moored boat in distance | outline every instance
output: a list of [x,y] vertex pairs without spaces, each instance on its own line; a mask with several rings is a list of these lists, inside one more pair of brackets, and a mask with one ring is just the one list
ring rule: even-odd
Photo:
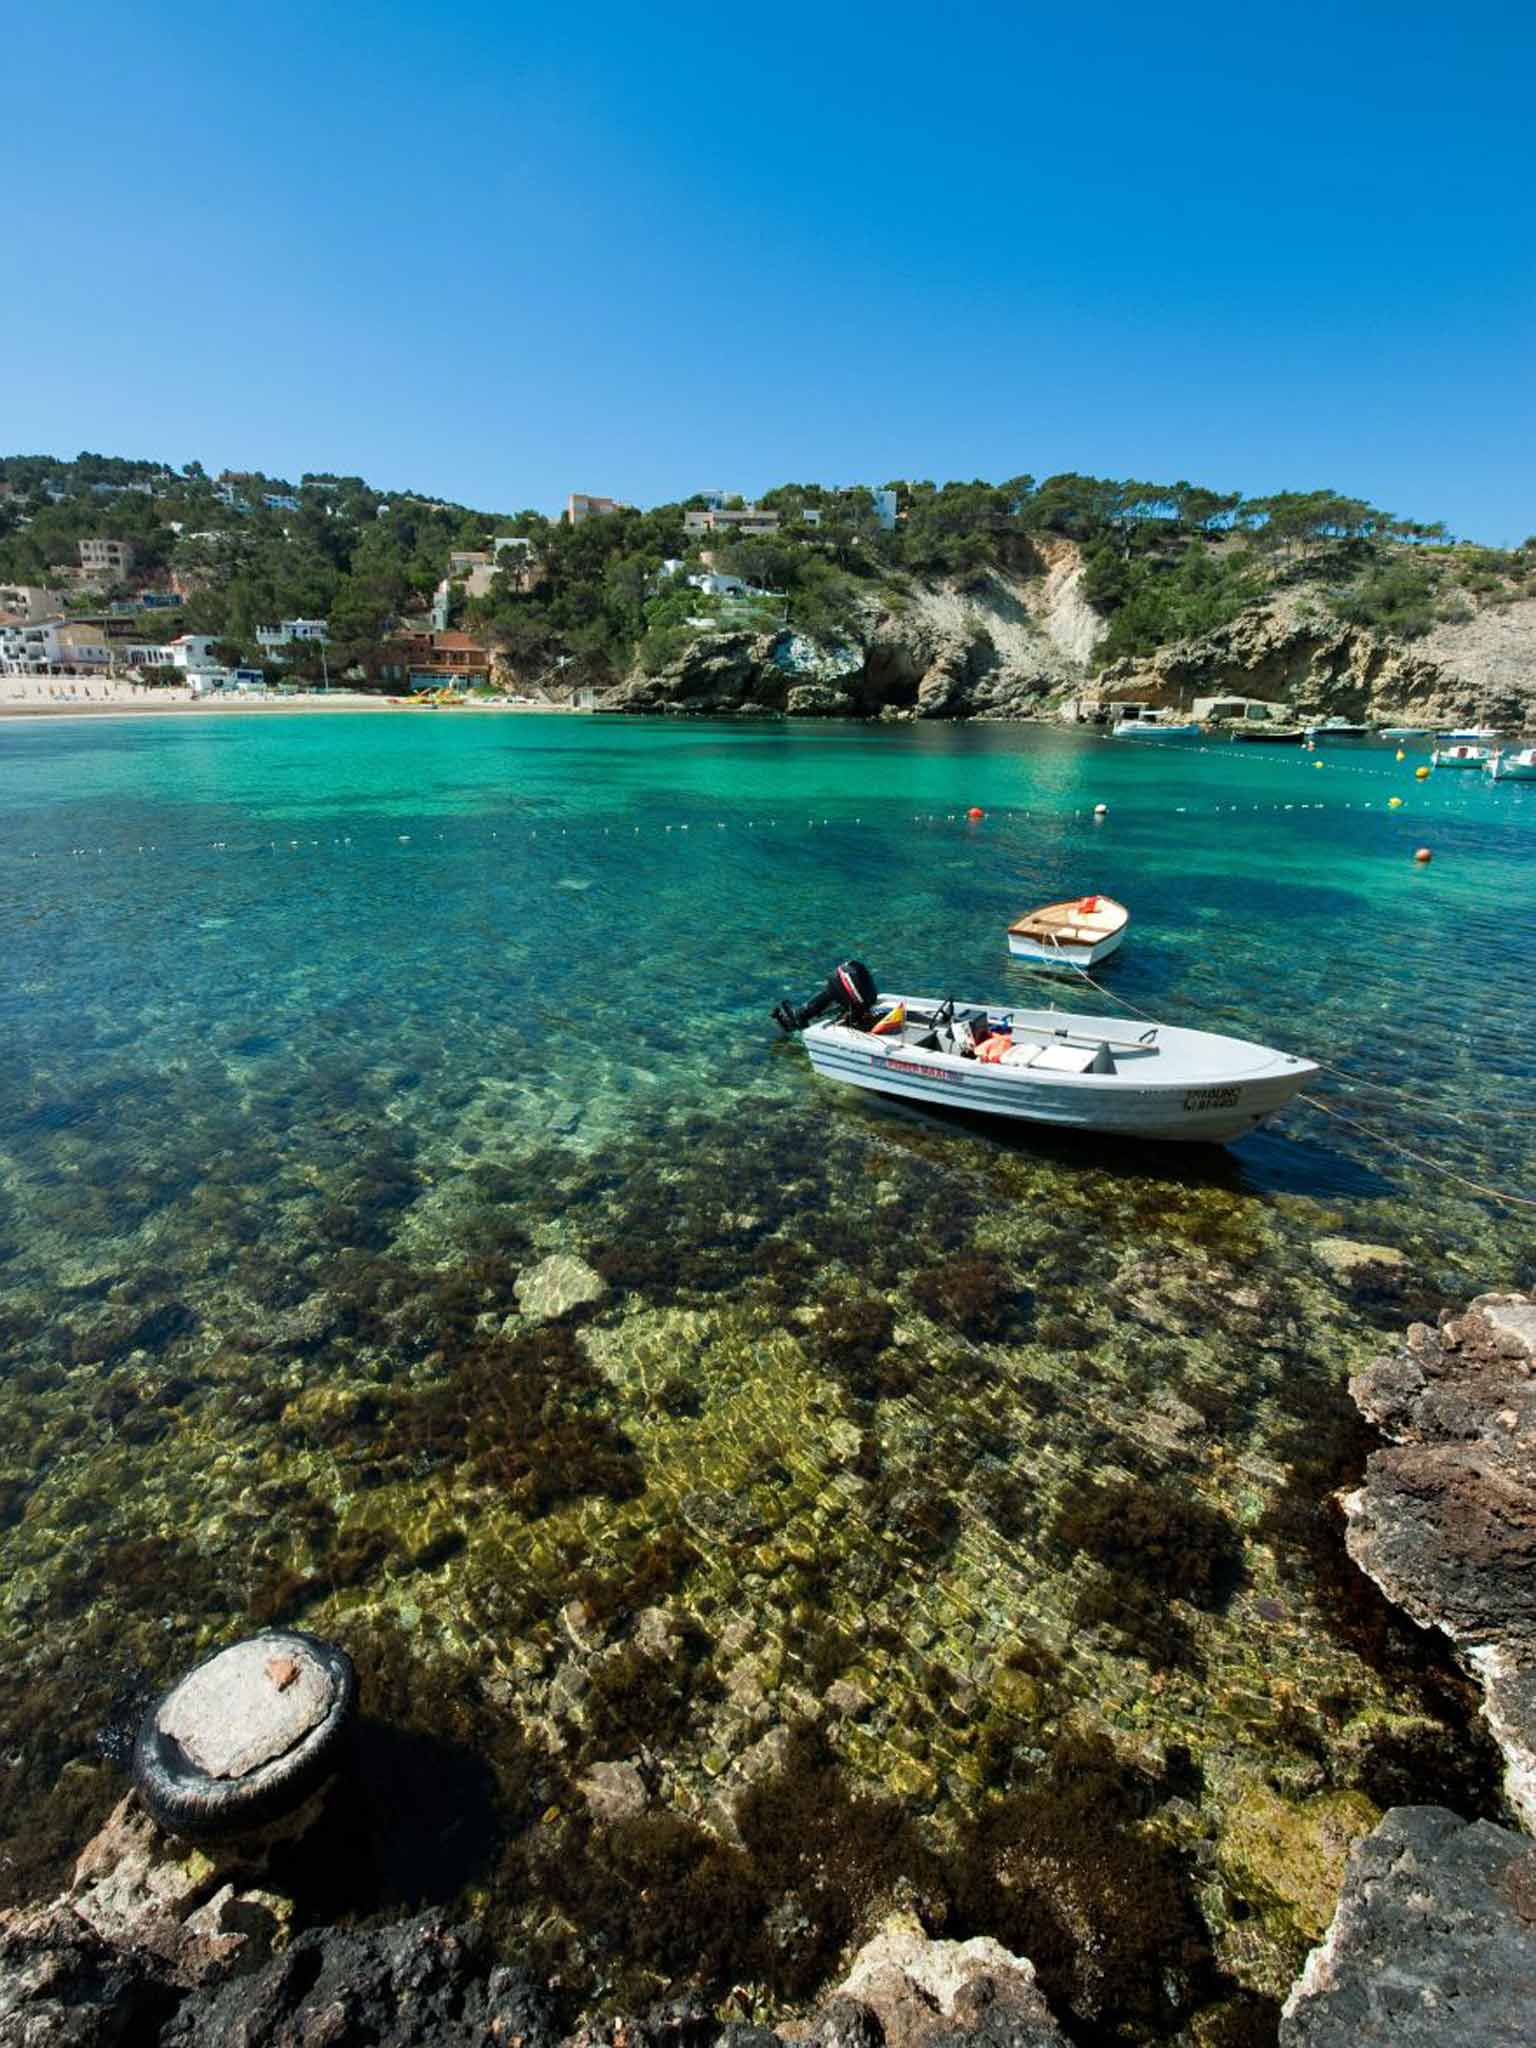
[[1475,744],[1496,740],[1499,736],[1498,729],[1486,727],[1442,731],[1434,736],[1441,742],[1447,744]]
[[844,961],[817,995],[800,1008],[782,1001],[772,1014],[782,1030],[801,1034],[815,1072],[850,1086],[919,1103],[1100,1136],[1223,1143],[1243,1136],[1290,1101],[1320,1071],[1314,1063],[1252,1042],[1155,1023],[1139,1028],[1120,1019],[880,993],[863,962]]
[[1536,780],[1536,745],[1506,750],[1495,750],[1485,765],[1493,780]]
[[1465,743],[1445,747],[1437,747],[1432,754],[1432,761],[1435,768],[1468,769],[1482,769],[1490,760],[1490,750],[1486,747]]
[[1372,730],[1367,724],[1354,722],[1336,716],[1327,718],[1304,727],[1307,738],[1355,738],[1368,736]]
[[1252,743],[1279,743],[1300,744],[1306,736],[1306,730],[1298,725],[1282,725],[1260,720],[1246,720],[1233,724],[1230,736],[1234,741]]
[[1112,727],[1112,736],[1118,738],[1180,739],[1201,737],[1204,728],[1194,721],[1164,721],[1151,717],[1138,719],[1121,719]]
[[1129,914],[1124,906],[1104,895],[1088,895],[1074,901],[1047,905],[1026,914],[1007,928],[1010,956],[1048,967],[1080,969],[1096,963],[1116,951],[1124,939]]
[[1385,740],[1398,740],[1433,736],[1431,728],[1412,726],[1381,727],[1378,736]]

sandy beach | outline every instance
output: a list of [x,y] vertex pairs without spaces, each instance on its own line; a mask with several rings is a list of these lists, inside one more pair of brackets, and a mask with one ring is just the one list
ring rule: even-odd
[[[368,693],[335,689],[310,695],[257,697],[194,697],[187,686],[150,686],[119,680],[0,676],[0,719],[28,720],[82,717],[163,716],[173,714],[195,717],[338,712],[377,712],[410,711],[419,716],[425,707]],[[547,714],[575,709],[566,705],[468,702],[447,708],[470,712]]]

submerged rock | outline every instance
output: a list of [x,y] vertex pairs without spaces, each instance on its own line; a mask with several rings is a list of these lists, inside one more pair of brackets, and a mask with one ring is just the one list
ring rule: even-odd
[[1447,2048],[1525,2048],[1536,2036],[1536,1845],[1488,1822],[1465,1823],[1442,1807],[1395,1808],[1353,1852],[1342,1896],[1324,1943],[1313,1951],[1283,2010],[1279,2048]]
[[1356,1563],[1421,1625],[1439,1628],[1458,1646],[1485,1689],[1485,1715],[1506,1759],[1506,1794],[1526,1825],[1536,1829],[1536,1301],[1525,1295],[1488,1294],[1436,1330],[1415,1323],[1400,1346],[1350,1382],[1360,1412],[1397,1442],[1369,1459],[1363,1484],[1344,1500],[1347,1548]]
[[515,1284],[515,1291],[523,1316],[534,1322],[555,1320],[575,1308],[600,1300],[608,1291],[607,1282],[584,1262],[568,1254],[556,1252],[519,1276]]

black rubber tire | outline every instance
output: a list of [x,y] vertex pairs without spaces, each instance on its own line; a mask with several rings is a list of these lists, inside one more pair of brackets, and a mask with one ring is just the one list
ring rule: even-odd
[[237,1781],[215,1778],[202,1771],[158,1724],[159,1711],[185,1680],[234,1646],[228,1644],[210,1652],[159,1697],[144,1716],[135,1741],[131,1769],[140,1801],[163,1829],[183,1838],[204,1839],[244,1832],[273,1821],[301,1804],[335,1769],[353,1717],[357,1695],[356,1671],[345,1650],[302,1631],[273,1629],[242,1640],[271,1643],[275,1652],[298,1645],[326,1670],[333,1683],[333,1701],[324,1719],[290,1751]]

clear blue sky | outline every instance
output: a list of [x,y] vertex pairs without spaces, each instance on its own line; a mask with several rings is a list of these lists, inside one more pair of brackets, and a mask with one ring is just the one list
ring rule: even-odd
[[708,486],[1087,471],[1249,490],[1332,486],[1495,543],[1536,531],[1536,271],[1532,226],[1536,32],[1529,4],[1144,5],[864,4],[521,6],[223,0],[216,7],[78,0],[65,10],[12,10],[4,34],[8,100],[0,147],[9,261],[0,335],[0,450],[72,454],[82,448],[283,473],[328,469],[498,508],[556,507],[571,488],[652,503]]

